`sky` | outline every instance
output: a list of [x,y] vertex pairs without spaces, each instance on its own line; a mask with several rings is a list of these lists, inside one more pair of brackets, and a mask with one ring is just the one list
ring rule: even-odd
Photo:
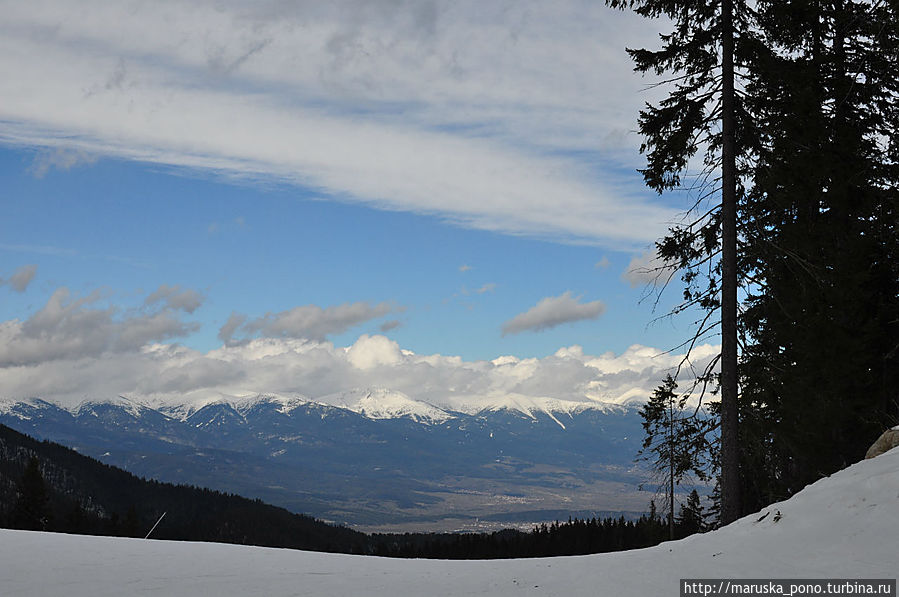
[[[465,371],[465,392],[477,393],[485,374],[513,361],[529,365],[490,390],[500,392],[560,359],[576,360],[581,369],[534,393],[584,397],[584,388],[621,369],[596,367],[597,361],[624,363],[643,390],[655,385],[671,359],[658,356],[690,335],[689,319],[653,322],[679,299],[675,288],[657,304],[641,270],[652,258],[652,245],[688,204],[687,196],[659,196],[642,185],[636,118],[642,104],[653,99],[648,80],[636,75],[623,48],[654,45],[659,25],[590,0],[528,1],[343,0],[334,2],[0,1],[0,207],[0,394],[7,396],[173,395],[187,392],[340,391],[350,384],[397,384],[409,392],[433,380],[420,371],[422,362],[443,363],[446,376]],[[271,352],[290,355],[292,377],[255,373]],[[230,376],[236,379],[226,390],[216,380]],[[329,354],[325,364],[308,356]]]

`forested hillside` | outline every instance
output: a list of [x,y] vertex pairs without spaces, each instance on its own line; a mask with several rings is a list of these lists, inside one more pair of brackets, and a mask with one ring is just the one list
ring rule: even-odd
[[153,532],[153,538],[164,539],[211,541],[351,553],[363,553],[367,536],[350,529],[332,526],[317,520],[257,501],[200,488],[145,480],[54,443],[37,441],[0,424],[0,520],[10,527],[97,535],[144,536],[164,512],[166,516]]

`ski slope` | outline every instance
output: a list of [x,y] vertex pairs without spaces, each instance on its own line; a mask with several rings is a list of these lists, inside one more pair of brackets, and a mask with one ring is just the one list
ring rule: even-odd
[[366,595],[377,597],[491,595],[627,596],[678,595],[680,578],[895,578],[899,571],[899,448],[871,460],[863,461],[814,484],[791,498],[720,530],[647,549],[600,555],[526,560],[473,561],[403,560],[226,545],[96,537],[0,530],[0,595],[87,597],[144,595],[237,597],[247,595],[328,597]]

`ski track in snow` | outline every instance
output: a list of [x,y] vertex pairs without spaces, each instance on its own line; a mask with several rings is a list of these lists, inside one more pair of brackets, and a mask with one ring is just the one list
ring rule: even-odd
[[365,595],[378,597],[490,595],[503,596],[533,595],[641,597],[655,595],[678,595],[680,578],[895,578],[899,570],[896,540],[899,535],[899,448],[875,458],[861,462],[816,483],[784,502],[776,504],[720,530],[647,549],[588,556],[490,561],[405,560],[216,544],[97,537],[0,530],[0,595],[87,597],[145,595],[234,597],[247,595],[327,597]]

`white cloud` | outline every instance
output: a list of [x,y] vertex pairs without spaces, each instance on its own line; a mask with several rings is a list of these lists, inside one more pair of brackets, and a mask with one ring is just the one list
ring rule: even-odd
[[37,265],[33,264],[30,264],[19,267],[16,271],[8,280],[0,280],[0,285],[7,284],[15,291],[21,293],[25,292],[25,291],[35,276],[37,269]]
[[374,336],[363,335],[346,351],[347,361],[357,369],[367,370],[380,366],[394,366],[402,361],[403,355],[397,343],[383,336],[378,335]]
[[605,305],[600,301],[594,301],[586,303],[579,303],[581,297],[572,297],[571,292],[567,291],[560,296],[543,298],[535,306],[504,323],[502,327],[503,335],[519,333],[525,331],[540,331],[552,328],[562,324],[577,321],[597,318],[605,311]]
[[620,165],[635,166],[637,138],[626,135],[645,96],[622,48],[654,41],[654,27],[636,16],[584,0],[544,3],[457,1],[421,2],[398,9],[394,2],[350,0],[322,3],[270,2],[246,5],[211,0],[117,3],[88,0],[74,4],[60,0],[35,0],[31,2],[0,2],[4,17],[0,30],[0,120],[4,121],[3,142],[45,148],[57,167],[78,162],[77,156],[109,156],[212,170],[227,175],[273,179],[307,186],[322,195],[384,208],[439,215],[466,226],[631,249],[657,237],[674,214],[644,191],[636,176],[621,178]]
[[670,277],[675,271],[672,267],[666,266],[663,260],[659,258],[655,249],[651,249],[641,254],[633,257],[625,270],[621,275],[621,279],[629,283],[632,288],[642,286],[651,285],[655,286],[664,285]]
[[338,334],[367,321],[383,316],[393,311],[393,306],[384,302],[373,306],[365,302],[356,302],[322,308],[316,305],[306,305],[275,313],[270,313],[252,320],[241,314],[232,314],[219,331],[219,338],[226,343],[230,343],[239,331],[249,338],[259,334],[263,337],[306,339],[320,341],[333,334]]
[[472,266],[466,264],[464,264],[459,267],[459,272],[464,273],[473,269]]
[[595,263],[594,267],[597,269],[607,269],[611,263],[607,256],[603,256],[602,259]]

